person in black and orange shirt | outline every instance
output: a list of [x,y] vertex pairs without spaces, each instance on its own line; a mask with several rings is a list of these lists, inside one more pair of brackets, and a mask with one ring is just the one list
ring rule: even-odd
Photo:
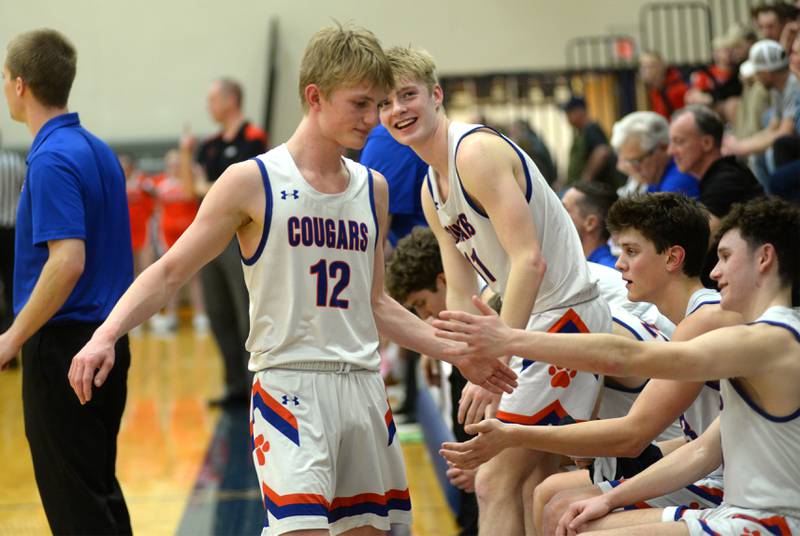
[[686,94],[688,86],[677,69],[665,65],[663,60],[659,54],[654,52],[644,52],[640,58],[639,73],[642,81],[645,85],[648,93],[649,109],[669,119],[674,112],[684,107]]
[[[220,405],[228,407],[247,404],[249,400],[250,378],[247,368],[249,355],[245,348],[245,341],[249,332],[248,299],[236,240],[232,240],[225,251],[206,266],[201,273],[203,293],[212,331],[223,357],[225,390],[221,398],[209,401],[211,405]],[[243,91],[240,83],[228,78],[220,78],[212,83],[208,92],[208,111],[212,118],[221,128],[220,132],[201,143],[194,155],[195,141],[190,135],[184,135],[181,141],[180,177],[201,199],[214,182],[228,166],[249,159],[265,152],[267,147],[267,136],[265,132],[246,120],[242,112]],[[192,160],[193,156],[200,165],[200,173]]]

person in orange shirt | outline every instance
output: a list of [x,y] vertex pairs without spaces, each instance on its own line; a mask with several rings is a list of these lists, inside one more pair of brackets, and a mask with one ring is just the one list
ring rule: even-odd
[[126,189],[128,204],[134,260],[134,274],[138,275],[153,262],[153,249],[149,240],[150,221],[154,210],[154,193],[152,189],[152,181],[136,167],[136,160],[128,154],[120,154],[118,158],[126,178]]
[[[194,220],[199,207],[199,202],[192,191],[188,191],[184,183],[179,177],[178,170],[180,159],[178,151],[174,149],[165,154],[165,168],[164,173],[153,178],[153,188],[157,202],[159,250],[165,252],[170,249]],[[208,331],[209,321],[205,311],[201,285],[199,278],[195,277],[188,284],[190,301],[194,315],[192,323],[195,331],[204,333]],[[155,333],[164,334],[174,331],[177,327],[176,306],[178,301],[174,299],[167,305],[165,313],[154,316],[151,321],[151,328]]]

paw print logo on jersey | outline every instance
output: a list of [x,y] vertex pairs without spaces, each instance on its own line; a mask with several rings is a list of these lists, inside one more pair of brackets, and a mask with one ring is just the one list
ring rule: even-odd
[[263,435],[260,435],[255,438],[254,445],[254,451],[256,455],[259,465],[262,466],[265,464],[266,460],[265,454],[270,450],[270,443],[266,441]]
[[550,383],[553,388],[568,388],[572,380],[576,375],[577,371],[552,365],[547,369],[551,377]]

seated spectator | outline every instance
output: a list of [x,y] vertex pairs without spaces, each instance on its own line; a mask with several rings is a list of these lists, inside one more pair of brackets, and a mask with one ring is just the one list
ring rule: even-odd
[[716,233],[716,223],[730,211],[733,204],[746,202],[763,194],[763,190],[751,171],[732,156],[723,157],[721,148],[724,126],[719,116],[707,107],[696,105],[689,105],[674,114],[669,130],[670,140],[668,152],[674,159],[679,170],[692,175],[700,179],[700,201],[711,213],[712,234]]
[[608,139],[599,124],[590,120],[587,109],[586,101],[580,97],[573,96],[563,107],[567,120],[574,130],[574,138],[570,149],[567,173],[567,186],[579,181],[595,181],[602,182],[615,186],[619,186],[623,180],[616,171],[615,157],[608,143]]
[[578,232],[586,260],[614,268],[617,260],[616,256],[612,254],[609,244],[610,235],[606,226],[606,219],[609,209],[617,200],[617,195],[613,187],[603,183],[577,182],[565,192],[562,198],[562,203],[569,214]]
[[639,61],[639,75],[648,92],[649,109],[669,119],[673,112],[683,107],[685,103],[684,99],[688,86],[676,68],[666,66],[662,58],[658,53],[650,51],[642,54]]
[[750,12],[754,25],[757,29],[759,34],[762,39],[769,39],[783,43],[787,49],[790,42],[782,42],[781,39],[787,29],[787,25],[791,23],[792,19],[796,18],[797,8],[784,2],[777,2],[768,4],[762,4],[752,7]]
[[[732,60],[732,50],[735,43],[733,36],[727,34],[716,38],[712,42],[712,49],[713,65],[702,67],[691,74],[690,81],[690,87],[685,96],[685,103],[690,104],[702,104],[712,106],[721,100],[718,92],[731,80],[739,80],[735,75],[734,66]],[[741,84],[738,89],[741,91]]]
[[699,182],[697,178],[680,171],[667,151],[669,143],[669,125],[666,119],[653,112],[644,111],[630,113],[615,124],[612,133],[612,145],[618,156],[618,168],[632,177],[638,183],[647,185],[647,192],[680,192],[692,198],[699,197]]
[[768,125],[760,131],[745,139],[738,139],[733,136],[726,138],[723,150],[726,154],[741,156],[765,153],[778,138],[795,134],[800,117],[800,81],[789,69],[789,60],[785,50],[778,42],[764,39],[756,43],[750,50],[749,58],[758,81],[771,91],[770,121]]
[[[776,170],[767,178],[767,188],[770,193],[796,203],[800,203],[800,136],[796,135],[779,138],[773,146],[774,152],[773,157]],[[793,42],[790,55],[790,69],[795,76],[800,76],[800,35],[798,35]]]
[[557,180],[557,169],[550,152],[547,146],[539,135],[531,127],[528,121],[523,119],[519,119],[512,122],[509,131],[509,137],[527,153],[532,158],[548,184],[552,185]]

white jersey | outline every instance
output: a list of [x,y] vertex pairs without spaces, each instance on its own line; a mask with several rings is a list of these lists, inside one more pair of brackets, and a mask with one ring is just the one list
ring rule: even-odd
[[[647,382],[635,388],[627,387],[614,382],[611,378],[606,377],[604,381],[602,392],[602,401],[598,413],[598,418],[605,419],[621,417],[626,415]],[[612,322],[630,333],[636,340],[644,342],[669,342],[669,337],[650,324],[620,307],[611,305]],[[676,421],[656,438],[656,442],[681,436],[681,430],[678,422]]]
[[378,336],[370,305],[378,224],[374,204],[371,172],[361,164],[342,158],[350,177],[344,192],[333,194],[320,193],[306,182],[284,144],[256,158],[266,191],[266,209],[263,235],[257,251],[251,259],[242,259],[244,275],[250,297],[250,332],[246,346],[251,356],[249,366],[251,371],[306,362],[347,363],[372,370],[379,369]]
[[655,305],[648,302],[633,302],[628,300],[626,285],[621,273],[617,270],[601,264],[592,262],[587,262],[592,279],[596,281],[600,293],[614,313],[615,307],[622,308],[644,322],[652,326],[669,338],[675,330],[675,325],[666,317],[660,313]]
[[[776,417],[767,413],[752,400],[736,380],[723,379],[720,383],[725,404],[721,416],[721,440],[725,463],[729,468],[725,473],[725,503],[742,508],[762,509],[800,516],[800,466],[797,456],[800,445],[800,409],[787,416]],[[771,307],[755,322],[779,326],[789,330],[800,344],[800,310],[783,307]]]
[[[496,133],[510,144],[520,158],[526,179],[525,199],[537,230],[537,236],[547,268],[540,285],[532,313],[537,313],[585,302],[598,296],[596,285],[591,281],[577,233],[569,216],[558,198],[549,187],[530,157],[509,139]],[[427,184],[434,201],[439,219],[459,250],[496,293],[504,294],[510,269],[510,259],[500,242],[489,218],[465,192],[456,167],[456,154],[460,143],[467,136],[477,131],[490,132],[490,127],[451,122],[448,129],[448,199],[442,200],[436,181],[434,168],[429,168]]]
[[[707,381],[697,398],[681,417],[681,423],[685,437],[689,440],[695,439],[704,432],[719,415],[722,404],[719,392],[719,381]],[[688,302],[685,315],[687,317],[705,305],[714,304],[719,304],[720,300],[719,293],[715,290],[703,288],[693,293]]]

